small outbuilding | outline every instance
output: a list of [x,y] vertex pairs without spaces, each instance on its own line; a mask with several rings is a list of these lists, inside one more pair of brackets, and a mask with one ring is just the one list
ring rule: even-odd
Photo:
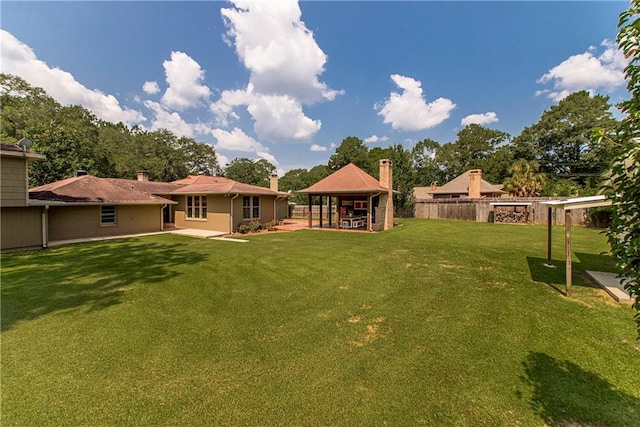
[[[393,189],[392,162],[388,159],[380,159],[380,179],[377,180],[354,164],[349,164],[311,186],[298,192],[308,195],[309,205],[309,228],[313,228],[312,205],[313,197],[320,197],[320,204],[319,227],[323,228],[323,199],[328,197],[328,224],[330,228],[369,231],[387,230],[393,228]],[[334,203],[336,207],[335,214],[332,214]]]

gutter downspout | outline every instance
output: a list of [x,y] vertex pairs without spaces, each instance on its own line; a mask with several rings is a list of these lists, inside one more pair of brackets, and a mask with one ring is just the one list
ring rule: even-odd
[[229,233],[231,234],[233,233],[233,229],[234,213],[233,201],[241,195],[239,194],[237,194],[231,198],[230,201],[230,228]]
[[42,247],[47,249],[48,245],[48,217],[49,205],[45,205],[42,215],[41,222],[42,220]]
[[164,209],[166,209],[168,205],[166,204],[164,204],[160,212],[160,227],[161,231],[164,231]]
[[378,196],[382,193],[381,192],[377,192],[379,193],[369,196],[369,200],[368,207],[369,213],[368,215],[370,220],[368,225],[370,233],[371,232],[373,232],[373,224],[372,219],[373,221],[373,216],[371,215],[371,211],[373,208],[372,202],[373,198]]

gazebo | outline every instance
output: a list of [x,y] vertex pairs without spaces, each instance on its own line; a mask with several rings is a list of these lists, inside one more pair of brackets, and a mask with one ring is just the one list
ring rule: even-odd
[[[380,164],[380,180],[377,180],[352,163],[347,165],[311,186],[298,192],[308,194],[309,206],[309,228],[313,228],[312,200],[313,196],[320,197],[320,204],[319,227],[323,228],[323,198],[328,197],[328,224],[330,228],[369,231],[387,230],[393,227],[393,215],[392,162],[388,159],[381,159]],[[332,213],[332,207],[335,202],[335,219]]]

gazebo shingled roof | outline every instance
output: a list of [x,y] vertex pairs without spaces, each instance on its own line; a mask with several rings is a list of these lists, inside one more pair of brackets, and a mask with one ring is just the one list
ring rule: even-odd
[[381,186],[380,182],[354,164],[350,163],[339,170],[335,172],[311,186],[302,190],[298,190],[299,193],[323,195],[353,193],[365,193],[365,194],[388,191],[388,189]]

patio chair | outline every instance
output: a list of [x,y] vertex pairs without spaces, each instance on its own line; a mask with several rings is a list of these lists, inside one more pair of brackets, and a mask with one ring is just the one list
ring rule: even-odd
[[346,229],[348,229],[352,227],[351,223],[352,224],[350,220],[342,220],[341,223],[341,228]]

